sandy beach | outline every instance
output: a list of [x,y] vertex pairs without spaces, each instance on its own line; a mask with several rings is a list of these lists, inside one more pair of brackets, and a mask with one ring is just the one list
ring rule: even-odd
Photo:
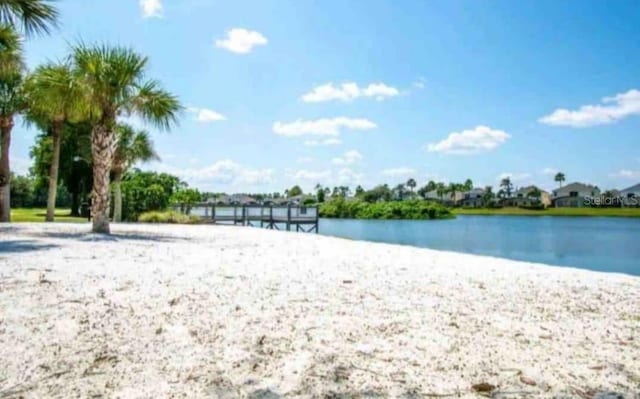
[[88,234],[88,225],[0,225],[0,398],[183,398],[378,398],[479,397],[604,398],[602,392],[615,392],[636,399],[640,390],[640,278],[393,245],[366,243],[321,236],[236,227],[210,226],[113,225],[114,237]]

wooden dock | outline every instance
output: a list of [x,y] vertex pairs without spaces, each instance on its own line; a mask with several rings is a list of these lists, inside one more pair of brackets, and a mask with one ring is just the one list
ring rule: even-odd
[[[219,205],[207,203],[201,203],[193,205],[189,211],[189,215],[200,217],[202,221],[217,224],[229,224],[258,227],[280,230],[285,229],[289,231],[294,230],[300,232],[313,232],[318,233],[318,224],[319,215],[317,206],[310,207],[290,205]],[[185,207],[177,204],[175,210],[185,214]]]

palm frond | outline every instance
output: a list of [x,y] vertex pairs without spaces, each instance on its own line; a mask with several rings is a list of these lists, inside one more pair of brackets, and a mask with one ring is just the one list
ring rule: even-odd
[[155,151],[153,143],[148,132],[144,130],[136,130],[131,126],[127,124],[119,124],[116,130],[118,137],[118,143],[114,157],[114,169],[118,169],[124,171],[137,162],[142,162],[160,159]]
[[22,41],[15,29],[8,25],[0,25],[0,75],[7,72],[24,69],[24,65],[22,49]]
[[0,0],[0,23],[5,24],[19,28],[27,35],[42,34],[49,34],[53,28],[57,27],[58,16],[58,12],[50,0]]
[[75,77],[70,65],[65,63],[50,63],[38,67],[27,79],[25,85],[25,91],[30,107],[30,113],[39,115],[51,121],[56,121],[60,122],[67,121],[73,122],[81,120],[88,112],[88,102],[84,101],[85,89]]
[[146,121],[162,129],[168,129],[173,125],[177,123],[178,117],[178,113],[183,109],[176,96],[162,89],[157,81],[152,80],[144,83],[138,87],[138,91],[131,104],[130,111],[139,114]]

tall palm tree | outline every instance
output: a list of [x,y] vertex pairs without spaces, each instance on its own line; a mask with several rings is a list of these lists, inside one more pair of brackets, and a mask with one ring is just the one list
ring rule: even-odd
[[49,131],[52,139],[52,157],[49,174],[49,182],[46,217],[45,221],[52,222],[54,218],[55,205],[58,182],[58,175],[63,126],[68,122],[74,122],[80,120],[85,110],[84,103],[80,100],[82,92],[69,65],[61,62],[61,64],[48,64],[38,67],[33,74],[28,77],[25,83],[25,92],[27,96],[29,105],[29,119],[42,121]]
[[447,188],[445,184],[441,182],[437,182],[436,185],[435,189],[437,194],[440,198],[440,202],[443,202],[443,197],[447,190]]
[[561,188],[562,187],[562,183],[566,180],[565,177],[564,173],[560,172],[559,172],[555,175],[554,180],[559,183],[559,187]]
[[122,201],[121,184],[123,175],[131,166],[137,162],[154,160],[159,158],[154,149],[153,144],[148,132],[143,130],[137,131],[129,125],[121,124],[117,128],[117,147],[114,156],[112,169],[113,177],[114,201],[114,206],[113,221],[120,222],[122,218]]
[[93,232],[109,234],[109,179],[113,158],[117,147],[116,132],[116,121],[118,116],[134,114],[162,129],[169,129],[177,120],[177,114],[182,108],[176,96],[160,88],[159,83],[153,80],[145,81],[144,76],[148,59],[127,48],[102,46],[91,47],[81,44],[74,47],[72,57],[76,74],[85,90],[83,99],[90,108],[88,114],[93,125],[92,132],[93,185],[92,204]]
[[0,24],[6,25],[18,28],[28,35],[37,34],[46,34],[50,33],[51,29],[57,25],[58,13],[56,8],[51,3],[53,2],[46,0],[0,0]]
[[464,183],[463,186],[463,190],[467,191],[471,191],[473,188],[473,182],[472,180],[468,178]]
[[21,42],[17,32],[8,26],[0,26],[0,36],[3,40],[1,45],[0,56],[3,60],[8,60],[10,64],[4,64],[0,69],[0,222],[10,222],[10,180],[11,176],[10,161],[10,151],[11,137],[15,116],[25,109],[25,101],[23,93],[23,66]]
[[410,191],[413,193],[414,190],[417,184],[415,180],[416,179],[411,178],[406,182],[406,186],[409,187]]
[[506,196],[506,198],[510,198],[512,193],[513,187],[513,185],[510,179],[510,177],[506,177],[501,180],[500,187],[502,187]]

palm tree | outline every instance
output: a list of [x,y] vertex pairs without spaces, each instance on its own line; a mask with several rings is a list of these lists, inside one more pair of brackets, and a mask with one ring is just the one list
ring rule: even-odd
[[134,163],[160,159],[153,148],[153,143],[150,138],[149,133],[143,130],[137,131],[129,125],[121,124],[117,128],[117,147],[114,155],[112,169],[113,176],[114,204],[113,221],[120,222],[122,218],[122,202],[121,183],[124,174]]
[[57,26],[58,13],[49,0],[0,0],[0,24],[19,28],[28,35],[37,34],[46,34],[50,33],[52,27]]
[[47,126],[52,138],[52,157],[49,175],[49,183],[47,204],[46,221],[52,222],[54,218],[61,144],[63,127],[66,123],[80,120],[83,114],[83,104],[80,100],[81,92],[71,70],[70,65],[62,63],[63,64],[49,64],[38,67],[32,75],[25,81],[25,91],[29,105],[29,120],[34,121],[39,121],[41,126]]
[[116,133],[116,121],[118,116],[135,114],[162,129],[168,129],[176,122],[177,114],[182,108],[175,96],[160,88],[158,81],[143,81],[148,59],[127,48],[102,46],[91,47],[81,44],[74,47],[72,57],[77,77],[85,89],[83,99],[90,108],[88,114],[93,126],[92,131],[93,186],[92,203],[93,232],[109,233],[109,176],[115,151],[117,146]]
[[463,186],[463,190],[467,191],[471,191],[473,188],[473,184],[472,180],[468,178],[464,183]]
[[560,172],[559,172],[555,175],[554,180],[559,183],[559,187],[561,188],[562,187],[562,183],[566,180],[565,177],[564,173]]
[[501,180],[500,187],[502,187],[506,196],[506,198],[511,198],[512,191],[513,189],[513,185],[509,177],[506,177]]
[[11,178],[10,157],[11,134],[13,129],[15,116],[25,109],[25,101],[23,93],[23,66],[21,42],[17,32],[8,26],[0,26],[0,36],[2,40],[0,52],[0,59],[10,61],[0,68],[0,222],[10,222],[10,182]]
[[406,182],[406,186],[409,187],[410,190],[413,194],[414,188],[415,188],[417,184],[415,180],[416,179],[411,178]]
[[440,201],[443,202],[443,197],[447,190],[447,188],[445,184],[441,182],[437,182],[436,185],[435,189],[437,194],[440,198]]

